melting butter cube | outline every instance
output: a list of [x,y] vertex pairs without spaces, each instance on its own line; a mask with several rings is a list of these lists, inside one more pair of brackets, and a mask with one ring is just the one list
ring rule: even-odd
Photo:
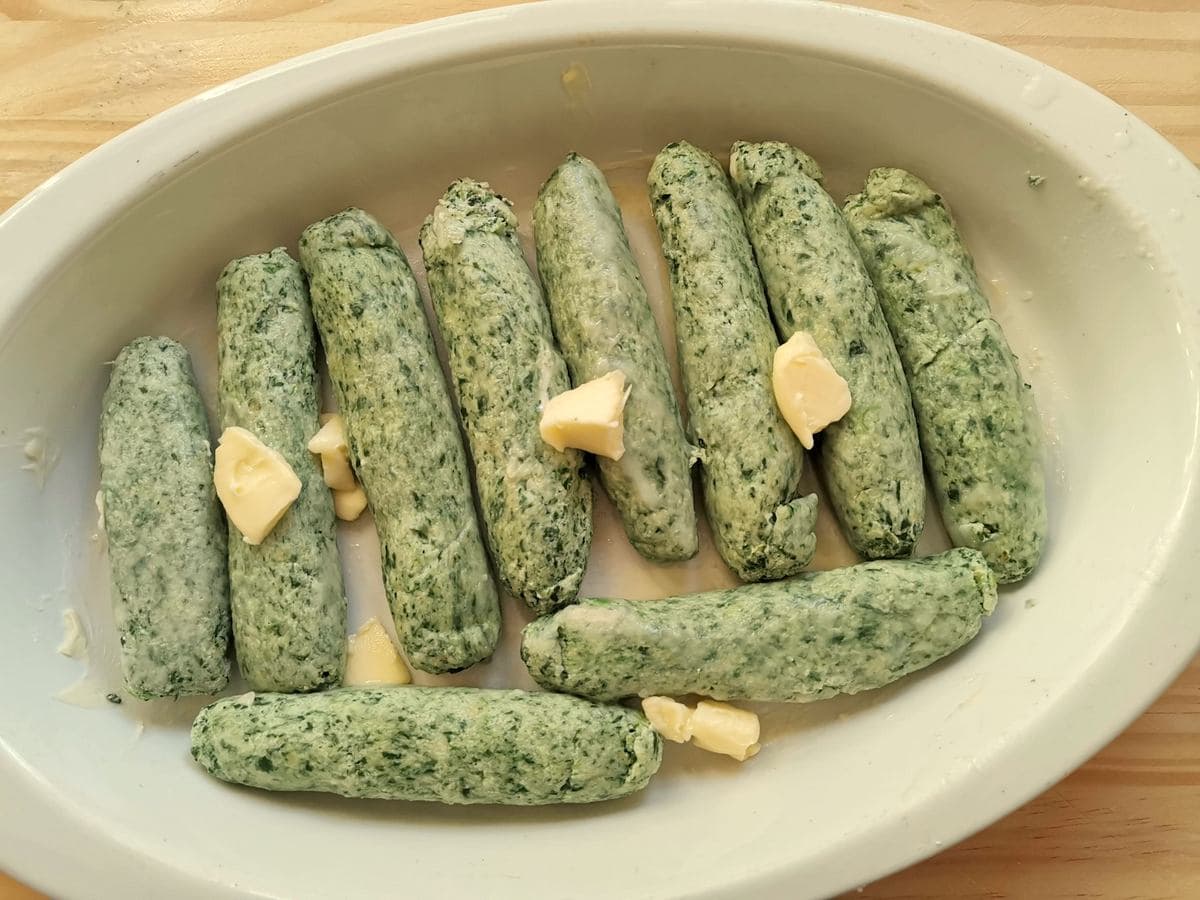
[[345,492],[354,491],[357,486],[355,477],[349,463],[348,453],[343,452],[321,454],[323,475],[326,485],[336,492]]
[[347,450],[348,446],[345,433],[344,420],[340,414],[332,413],[324,413],[319,416],[321,427],[318,431],[309,441],[307,446],[310,452],[318,455]]
[[545,403],[540,422],[540,432],[544,441],[560,451],[570,447],[617,460],[623,455],[623,410],[631,388],[626,388],[624,372],[613,371],[554,397]]
[[357,519],[367,506],[367,496],[361,486],[356,485],[352,490],[333,490],[333,500],[336,518],[346,521],[353,521]]
[[798,331],[775,352],[772,379],[774,395],[782,415],[806,449],[813,449],[813,435],[844,416],[851,406],[851,397],[847,383],[822,353],[811,336],[806,332]]
[[278,452],[262,443],[256,436],[244,428],[233,426],[223,431],[215,452],[214,481],[216,491],[228,518],[243,536],[244,542],[259,545],[271,532],[299,495],[302,483],[285,458]]
[[756,714],[747,710],[743,710],[728,704],[709,700],[699,702],[691,717],[692,741],[696,746],[708,751],[727,755],[739,761],[743,761],[759,752],[760,723]]
[[321,457],[324,479],[327,486],[336,491],[353,491],[356,487],[356,481],[349,462],[348,444],[345,432],[344,419],[338,414],[322,414],[322,428],[307,442],[309,451]]
[[375,618],[371,618],[353,635],[348,638],[347,662],[343,680],[345,686],[405,685],[411,683],[411,673],[382,624]]
[[642,699],[642,708],[650,724],[662,737],[675,742],[684,743],[691,739],[693,735],[691,720],[694,712],[688,706],[665,696],[653,696]]

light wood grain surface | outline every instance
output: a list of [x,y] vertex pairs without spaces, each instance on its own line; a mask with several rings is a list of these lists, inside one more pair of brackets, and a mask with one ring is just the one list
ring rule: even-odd
[[[494,0],[427,0],[413,3],[382,0],[121,0],[0,0],[0,211],[67,164],[127,128],[208,87],[296,54],[404,23],[503,4]],[[1170,690],[1120,737],[1069,778],[985,831],[923,863],[865,888],[858,896],[876,898],[1061,897],[1200,898],[1200,664],[1195,661]],[[1053,4],[1031,0],[864,0],[860,5],[921,18],[986,37],[1044,61],[1099,89],[1151,124],[1195,161],[1200,160],[1200,0],[1078,0]],[[0,900],[41,896],[0,873]]]

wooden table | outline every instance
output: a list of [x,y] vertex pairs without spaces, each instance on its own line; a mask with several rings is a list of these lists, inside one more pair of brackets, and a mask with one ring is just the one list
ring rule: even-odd
[[[495,0],[332,0],[122,0],[0,0],[0,211],[90,149],[186,97],[244,73],[309,50],[404,23],[504,4]],[[1200,897],[1200,663],[1194,662],[1169,691],[1129,729],[1076,773],[992,827],[934,858],[864,889],[862,897]],[[984,36],[1049,63],[1098,88],[1151,124],[1196,161],[1200,161],[1200,0],[1082,0],[1053,4],[1029,0],[865,0],[861,5],[922,18]],[[0,874],[0,899],[41,896]]]

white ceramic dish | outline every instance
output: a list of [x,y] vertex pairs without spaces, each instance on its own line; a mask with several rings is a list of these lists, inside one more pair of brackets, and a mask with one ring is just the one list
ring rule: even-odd
[[[498,10],[369,37],[283,64],[197,98],[124,135],[57,176],[0,219],[0,429],[0,552],[8,586],[0,623],[0,865],[59,896],[355,896],[618,897],[822,895],[859,884],[932,853],[990,822],[1077,766],[1150,702],[1193,653],[1200,631],[1194,478],[1200,395],[1198,388],[1200,175],[1177,151],[1128,113],[1064,75],[992,44],[923,24],[819,3],[723,2],[560,4]],[[974,645],[931,671],[870,695],[804,707],[763,707],[765,750],[744,768],[672,745],[662,774],[640,798],[583,810],[464,809],[251,793],[208,780],[187,758],[186,727],[199,702],[78,708],[51,698],[84,670],[56,653],[62,608],[81,608],[92,636],[94,685],[116,687],[94,510],[95,430],[106,362],[127,339],[153,331],[188,342],[210,397],[213,371],[213,279],[228,258],[294,242],[305,223],[352,203],[371,209],[398,231],[415,262],[414,229],[452,177],[469,173],[515,198],[526,229],[531,192],[568,148],[603,162],[618,186],[649,282],[661,299],[661,272],[640,186],[649,155],[679,136],[723,153],[734,138],[787,138],[825,164],[835,195],[854,188],[871,165],[900,164],[923,174],[950,199],[1038,398],[1050,437],[1052,541],[1037,576],[1011,591]],[[711,556],[682,568],[642,565],[602,514],[588,590],[647,596],[714,585],[730,577]],[[354,616],[382,603],[366,525],[343,542],[354,560]],[[25,465],[26,428],[43,428],[58,459],[42,487]],[[526,683],[510,646],[522,618],[509,606],[506,652],[482,674],[486,683]],[[822,534],[825,565],[841,552],[828,529]]]

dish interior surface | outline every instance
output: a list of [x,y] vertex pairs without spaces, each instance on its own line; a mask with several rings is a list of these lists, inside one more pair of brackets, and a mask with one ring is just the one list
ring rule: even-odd
[[[849,887],[959,839],[1077,764],[1096,744],[1050,753],[1044,730],[1116,731],[1097,669],[1137,620],[1176,615],[1175,638],[1127,659],[1131,681],[1163,682],[1196,642],[1198,613],[1164,605],[1180,591],[1163,572],[1190,512],[1197,415],[1195,308],[1186,308],[1156,210],[1130,200],[1122,179],[1153,150],[1166,178],[1180,179],[1179,216],[1200,217],[1191,172],[1169,166],[1170,150],[1120,143],[1088,152],[1047,139],[1037,88],[1028,99],[1029,120],[1011,115],[1012,95],[990,105],[957,86],[930,49],[924,78],[867,51],[794,52],[762,42],[650,37],[642,41],[544,42],[514,53],[503,47],[395,71],[330,93],[300,85],[301,107],[282,93],[237,134],[170,170],[146,170],[143,194],[75,248],[30,294],[6,298],[1,346],[0,538],[9,594],[0,631],[0,678],[10,687],[0,713],[0,779],[61,820],[65,842],[86,831],[126,862],[114,876],[102,857],[84,856],[62,890],[80,889],[86,877],[168,879],[180,897],[211,890],[293,896],[374,895],[401,885],[462,896],[677,896],[751,889],[824,893]],[[596,159],[614,184],[667,347],[674,357],[666,277],[643,183],[652,156],[668,141],[684,138],[723,157],[734,139],[784,139],[804,148],[825,167],[827,188],[840,202],[878,164],[911,168],[947,198],[1039,405],[1047,440],[1051,541],[1037,573],[1007,590],[978,640],[948,660],[885,690],[809,705],[760,705],[764,750],[746,765],[669,743],[662,772],[639,797],[573,809],[458,808],[252,792],[210,780],[187,756],[187,727],[204,701],[106,704],[102,695],[119,687],[105,564],[92,499],[97,487],[96,428],[107,363],[133,336],[165,333],[188,346],[212,416],[215,384],[215,278],[230,258],[294,244],[305,224],[350,205],[365,207],[393,229],[420,276],[416,229],[454,177],[484,179],[514,202],[528,250],[532,196],[568,149]],[[697,560],[663,567],[639,559],[597,487],[596,539],[583,594],[652,598],[734,584],[705,533]],[[388,622],[371,522],[366,517],[340,534],[351,594],[350,631],[372,614]],[[515,651],[528,612],[507,598],[502,648],[491,663],[458,676],[418,682],[533,687]],[[85,665],[55,653],[66,607],[81,611],[92,647],[86,683],[71,694],[84,707],[53,698],[84,675]],[[854,561],[823,503],[816,568]],[[51,464],[43,487],[27,465],[28,429],[44,429]],[[13,226],[34,216],[37,199],[0,230],[0,255],[18,247]],[[947,546],[933,509],[920,554]],[[23,872],[18,836],[6,861]],[[875,18],[854,25],[869,37]]]

